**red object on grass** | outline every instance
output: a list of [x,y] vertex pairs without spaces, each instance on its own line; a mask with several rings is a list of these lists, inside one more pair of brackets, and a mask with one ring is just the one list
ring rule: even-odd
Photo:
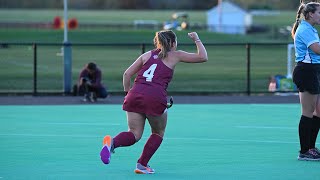
[[53,21],[53,28],[56,29],[60,29],[62,26],[62,20],[60,16],[56,16]]
[[68,28],[71,29],[76,29],[78,26],[78,22],[76,18],[71,18],[68,22]]

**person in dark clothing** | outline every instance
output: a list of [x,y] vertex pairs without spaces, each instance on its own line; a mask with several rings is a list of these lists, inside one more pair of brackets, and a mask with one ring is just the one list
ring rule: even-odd
[[90,61],[82,70],[79,75],[78,90],[79,94],[84,94],[84,98],[83,101],[90,101],[94,102],[97,101],[97,98],[105,98],[109,95],[108,94],[106,89],[101,82],[102,77],[102,73],[95,63],[91,62]]
[[320,3],[314,2],[310,2],[306,4],[301,1],[301,4],[298,10],[295,23],[292,30],[292,36],[294,40],[295,50],[295,59],[296,65],[293,72],[293,81],[296,85],[299,91],[300,102],[301,106],[301,114],[298,128],[300,144],[300,151],[298,156],[298,160],[320,161],[320,151],[316,146],[316,142],[320,126],[320,44],[318,32],[315,26],[320,24]]

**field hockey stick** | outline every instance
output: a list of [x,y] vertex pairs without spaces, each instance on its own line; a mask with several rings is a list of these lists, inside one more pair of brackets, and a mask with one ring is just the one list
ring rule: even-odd
[[173,103],[173,97],[171,95],[170,100],[171,101],[167,103],[167,107],[168,109],[172,107]]

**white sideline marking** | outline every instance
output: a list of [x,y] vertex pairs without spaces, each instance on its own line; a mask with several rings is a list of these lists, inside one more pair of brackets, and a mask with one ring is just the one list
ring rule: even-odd
[[74,137],[89,138],[98,138],[98,136],[84,135],[66,135],[50,134],[0,134],[0,136],[22,136],[37,137],[69,137],[76,138]]
[[245,140],[241,139],[240,140],[230,139],[225,139],[209,138],[166,138],[164,139],[173,140],[184,140],[201,141],[220,141],[237,142],[248,142],[265,143],[269,143],[286,144],[295,144],[299,142],[283,141],[279,141],[267,140],[261,141],[263,140]]
[[234,126],[237,128],[241,128],[256,129],[288,129],[296,130],[299,128],[297,127],[287,127],[271,126]]
[[60,125],[84,125],[99,126],[119,126],[122,124],[118,124],[114,123],[112,124],[108,123],[110,124],[106,123],[86,123],[76,122],[74,123],[47,123],[45,124]]
[[[250,140],[242,139],[236,140],[238,139],[227,139],[209,138],[174,138],[166,137],[163,139],[168,140],[178,140],[195,141],[193,142],[202,141],[213,141],[232,142],[246,142],[263,143],[267,143],[286,144],[296,144],[299,142],[287,141],[282,141],[264,140]],[[0,134],[0,136],[22,136],[27,137],[25,136],[34,137],[63,137],[80,138],[78,137],[85,138],[100,138],[103,136],[85,135],[70,135],[46,134]],[[144,139],[148,139],[150,137],[141,137]]]

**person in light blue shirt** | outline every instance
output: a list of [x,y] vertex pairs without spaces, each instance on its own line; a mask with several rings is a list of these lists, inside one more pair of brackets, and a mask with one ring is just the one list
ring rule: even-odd
[[307,21],[306,20],[302,20],[298,28],[297,27],[296,35],[294,41],[296,48],[295,47],[296,53],[295,55],[296,57],[295,61],[298,62],[310,63],[319,64],[320,62],[320,56],[311,49],[310,45],[314,44],[315,43],[319,44],[319,38],[317,30]]
[[[307,160],[320,161],[320,150],[315,146],[320,126],[320,46],[318,33],[314,26],[320,24],[320,3],[312,2],[305,4],[302,1],[298,10],[295,23],[292,30],[292,36],[294,40],[296,61],[296,65],[293,72],[293,81],[296,85],[299,92],[300,101],[302,112],[300,119],[299,126],[300,152],[298,156],[298,160]],[[303,17],[300,17],[302,13]]]

